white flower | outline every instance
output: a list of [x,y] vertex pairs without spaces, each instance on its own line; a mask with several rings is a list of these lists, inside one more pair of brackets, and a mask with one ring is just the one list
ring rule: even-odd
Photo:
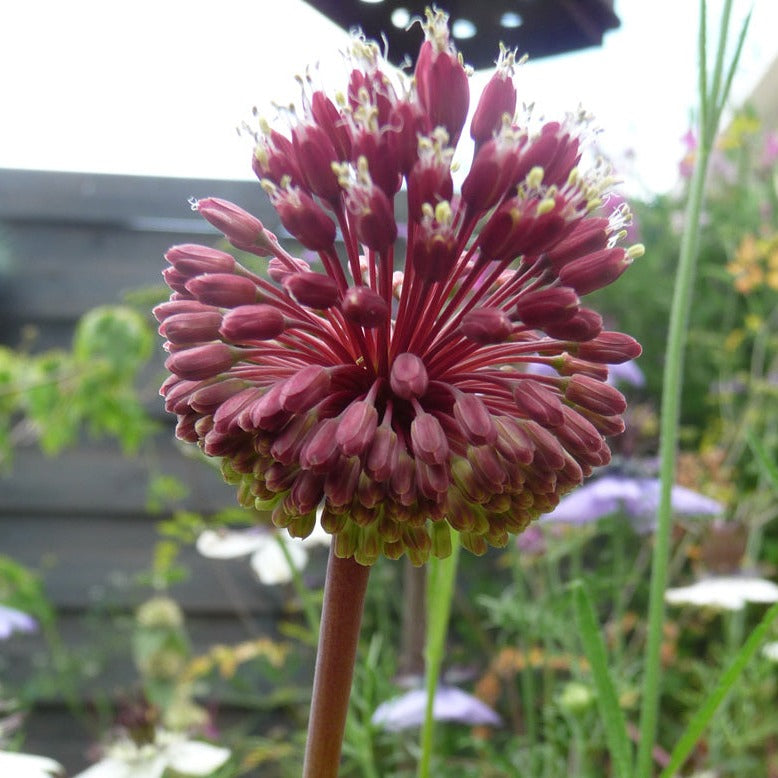
[[0,751],[0,775],[10,778],[47,778],[64,774],[64,768],[57,762],[50,758],[22,753]]
[[[455,687],[441,685],[436,690],[433,705],[433,718],[438,721],[456,722],[471,725],[501,726],[501,720],[498,714],[481,700]],[[425,718],[427,695],[423,689],[415,689],[381,704],[376,709],[371,720],[373,724],[393,732],[422,725]]]
[[296,571],[303,569],[308,561],[308,548],[318,545],[329,545],[332,536],[323,530],[317,521],[311,534],[304,539],[292,538],[285,532],[280,533],[254,528],[243,530],[206,530],[199,535],[196,544],[197,551],[207,558],[222,559],[229,559],[251,554],[251,565],[260,582],[266,585],[274,585],[286,583],[292,580],[292,571],[280,544],[282,542]]
[[161,778],[166,769],[170,768],[187,776],[207,776],[223,765],[230,757],[230,750],[199,741],[188,740],[182,735],[157,729],[155,743],[138,746],[128,738],[123,738],[107,748],[107,757],[79,774],[73,778]]
[[778,641],[774,641],[765,644],[762,648],[761,651],[762,656],[774,663],[778,663]]
[[672,605],[691,605],[729,610],[742,610],[748,602],[761,603],[772,603],[778,601],[778,586],[771,581],[762,578],[743,576],[718,576],[703,579],[689,586],[668,589],[665,594],[665,600]]

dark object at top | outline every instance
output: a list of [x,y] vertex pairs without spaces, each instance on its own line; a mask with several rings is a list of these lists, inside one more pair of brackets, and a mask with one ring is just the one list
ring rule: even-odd
[[[476,3],[471,0],[449,0],[436,6],[449,13],[452,36],[466,63],[477,69],[491,67],[496,59],[500,42],[510,49],[517,48],[520,55],[527,54],[534,59],[588,47],[601,45],[604,31],[620,27],[620,22],[613,9],[613,0],[488,0]],[[402,0],[305,0],[314,8],[345,29],[360,27],[368,38],[380,41],[384,36],[388,43],[388,59],[399,66],[406,60],[412,62],[419,49],[423,33],[418,23],[406,29],[412,17],[423,17],[425,7],[431,5],[430,1]]]

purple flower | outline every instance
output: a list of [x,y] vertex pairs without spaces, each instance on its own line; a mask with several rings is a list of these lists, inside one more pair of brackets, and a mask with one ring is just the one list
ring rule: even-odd
[[[542,522],[560,522],[572,524],[586,524],[621,511],[635,522],[637,531],[650,531],[659,505],[660,483],[657,478],[636,478],[617,475],[606,475],[591,481],[573,493],[562,499],[557,507],[543,518]],[[679,485],[673,485],[671,496],[673,512],[680,515],[704,515],[719,516],[723,511],[723,506],[714,500]]]
[[[445,13],[430,11],[413,81],[385,67],[377,45],[356,37],[352,54],[353,67],[341,100],[333,101],[320,89],[307,94],[288,137],[262,122],[252,164],[286,231],[316,257],[318,266],[290,255],[252,215],[218,198],[200,201],[199,211],[237,247],[267,259],[267,278],[248,270],[227,253],[188,244],[169,249],[164,275],[173,295],[154,310],[167,343],[169,378],[161,389],[168,410],[178,416],[177,436],[222,459],[225,478],[237,486],[241,504],[270,512],[275,526],[305,538],[317,522],[334,537],[335,554],[366,564],[407,553],[414,564],[450,553],[452,528],[473,553],[504,545],[611,456],[604,437],[623,431],[624,397],[607,383],[607,364],[626,362],[641,353],[630,336],[603,330],[602,318],[580,298],[615,281],[644,249],[621,247],[626,205],[611,218],[596,215],[612,180],[600,167],[588,173],[580,166],[583,116],[548,122],[532,133],[524,116],[515,114],[514,52],[503,52],[491,85],[484,90],[469,130],[476,146],[469,174],[456,195],[451,170],[454,149],[465,125],[469,102],[468,73],[450,41]],[[394,205],[404,181],[408,216],[406,242],[399,244]],[[551,368],[551,375],[530,375],[532,364]]]
[[637,388],[645,386],[645,377],[636,360],[630,360],[621,364],[608,365],[609,371],[608,382],[614,384],[625,383]]
[[7,639],[15,632],[21,632],[30,633],[37,630],[37,622],[34,618],[23,612],[11,607],[0,604],[0,639]]
[[[436,691],[433,704],[433,716],[436,721],[454,722],[474,726],[482,725],[498,727],[502,722],[500,716],[491,708],[479,699],[455,687],[440,685]],[[373,724],[393,732],[421,726],[424,722],[427,699],[426,691],[419,689],[415,689],[379,705],[371,719]]]

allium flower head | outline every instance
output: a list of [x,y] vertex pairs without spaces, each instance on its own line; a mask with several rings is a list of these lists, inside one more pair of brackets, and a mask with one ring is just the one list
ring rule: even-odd
[[[626,208],[610,219],[596,213],[612,180],[601,166],[589,174],[579,169],[583,131],[581,116],[548,122],[534,130],[515,114],[514,53],[502,51],[495,74],[477,106],[470,131],[476,151],[460,193],[455,193],[451,173],[453,150],[463,131],[469,105],[468,73],[449,36],[445,13],[428,11],[424,41],[412,79],[385,66],[376,45],[355,37],[352,70],[345,90],[336,99],[311,88],[288,136],[262,122],[252,164],[285,229],[320,260],[320,268],[290,255],[258,220],[230,203],[209,197],[196,206],[237,248],[268,258],[266,278],[245,268],[228,253],[192,244],[172,247],[164,275],[174,294],[154,311],[167,342],[169,378],[162,387],[167,409],[178,416],[177,435],[223,461],[224,476],[237,486],[241,503],[271,512],[274,524],[301,538],[311,533],[321,509],[321,526],[334,536],[336,554],[365,564],[406,553],[415,564],[449,553],[451,528],[475,554],[506,543],[610,456],[604,437],[622,431],[623,396],[607,383],[607,364],[624,362],[640,354],[638,343],[624,334],[602,331],[602,318],[580,299],[617,279],[643,247],[622,248]],[[407,199],[407,240],[399,240],[395,213],[400,199]],[[533,363],[553,368],[551,376],[530,373]]]

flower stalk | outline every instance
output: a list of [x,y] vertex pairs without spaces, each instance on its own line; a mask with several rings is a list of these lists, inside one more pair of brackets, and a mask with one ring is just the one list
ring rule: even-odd
[[303,778],[337,778],[356,656],[365,595],[370,569],[351,558],[341,558],[336,555],[333,547],[330,551],[324,593],[320,634],[315,667],[313,690],[303,771]]

